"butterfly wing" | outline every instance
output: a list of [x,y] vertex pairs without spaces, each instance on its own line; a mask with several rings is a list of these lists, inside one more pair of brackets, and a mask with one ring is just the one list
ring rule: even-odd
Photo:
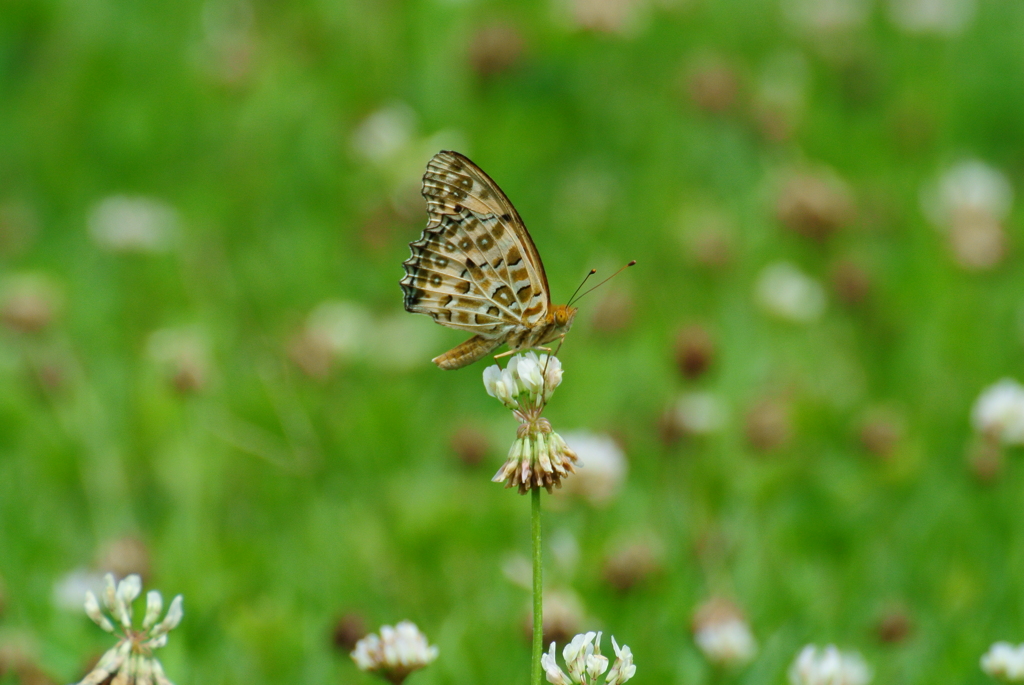
[[501,342],[523,327],[533,327],[545,319],[551,306],[546,276],[539,255],[525,226],[512,204],[493,180],[467,158],[457,152],[443,151],[431,158],[424,176],[422,192],[427,201],[428,223],[420,238],[410,244],[412,256],[402,264],[407,274],[401,281],[406,309],[411,312],[428,314],[441,325],[473,332],[485,339]]

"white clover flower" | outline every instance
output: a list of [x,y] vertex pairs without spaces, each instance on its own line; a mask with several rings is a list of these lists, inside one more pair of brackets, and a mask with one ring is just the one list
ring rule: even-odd
[[548,653],[542,655],[541,662],[548,682],[554,685],[597,685],[600,678],[608,670],[604,685],[619,685],[632,678],[636,671],[630,648],[624,645],[620,648],[612,636],[612,643],[617,658],[608,672],[609,659],[601,654],[600,649],[601,632],[589,632],[577,635],[562,649],[568,675],[558,666],[555,655],[556,645],[552,642]]
[[707,626],[695,633],[695,641],[707,659],[713,663],[724,665],[737,665],[747,663],[757,654],[757,643],[747,624],[740,619],[733,619]]
[[375,324],[372,316],[366,308],[355,302],[331,300],[323,302],[315,307],[309,315],[306,322],[307,334],[321,341],[329,351],[340,358],[349,358],[362,355],[366,348],[366,342],[372,334]]
[[550,492],[553,487],[561,487],[561,479],[575,471],[576,454],[552,428],[550,422],[540,415],[552,394],[561,382],[563,373],[560,361],[556,357],[530,352],[513,356],[504,370],[494,364],[483,371],[484,390],[512,411],[520,424],[516,439],[509,451],[507,460],[492,479],[495,482],[504,482],[507,488],[515,486],[524,494],[535,487],[544,487]]
[[200,330],[188,328],[165,328],[152,332],[147,341],[147,353],[154,363],[162,369],[180,391],[200,390],[206,383],[211,365],[208,342]]
[[[486,368],[484,374],[484,382],[489,394],[498,398],[509,408],[518,408],[520,403],[531,405],[540,410],[561,382],[563,371],[560,361],[555,357],[530,351],[524,354],[517,354],[510,359],[506,368],[502,370],[496,365]],[[499,379],[497,373],[501,373],[501,379],[508,391],[517,401],[511,403],[491,392],[490,386]]]
[[616,657],[616,659],[606,679],[606,685],[620,685],[633,677],[636,671],[636,667],[633,662],[633,656],[630,648],[624,644],[620,649],[613,635],[611,639]]
[[406,103],[395,103],[374,112],[364,119],[353,132],[351,143],[354,150],[363,159],[382,166],[391,161],[412,145],[416,126],[416,114]]
[[871,670],[863,660],[860,655],[854,652],[841,652],[832,644],[821,650],[815,645],[807,645],[801,650],[789,671],[789,679],[792,685],[867,685],[872,679]]
[[1013,189],[1007,177],[999,170],[979,160],[967,160],[954,165],[937,180],[923,189],[920,197],[922,209],[927,218],[938,228],[947,229],[957,223],[983,217],[999,222],[1007,218],[1013,203]]
[[980,664],[982,670],[988,675],[1009,682],[1024,682],[1024,644],[1014,646],[1004,641],[1000,641],[992,645],[988,651],[981,657]]
[[400,685],[409,674],[426,666],[438,657],[438,647],[429,645],[425,635],[411,621],[402,621],[393,627],[385,625],[380,630],[380,635],[370,634],[358,641],[351,655],[357,666],[363,671],[375,673],[395,685]]
[[726,420],[726,410],[720,398],[713,393],[705,391],[693,391],[680,395],[672,409],[674,422],[682,431],[689,435],[708,435],[718,432],[724,427]]
[[627,476],[628,464],[624,453],[615,441],[608,435],[585,432],[566,433],[565,442],[580,459],[579,472],[569,483],[568,492],[580,495],[593,505],[599,507],[607,505],[617,496]]
[[758,278],[756,285],[756,297],[759,304],[770,314],[784,320],[799,323],[806,323],[816,320],[824,313],[826,302],[825,292],[820,284],[803,273],[793,265],[787,262],[780,262],[765,267]]
[[42,273],[23,272],[4,277],[0,283],[0,322],[11,329],[23,333],[35,333],[43,330],[52,324],[62,308],[62,295],[59,287],[50,277]]
[[1002,172],[978,160],[968,160],[953,166],[936,181],[922,188],[920,199],[923,212],[936,227],[946,233],[950,248],[958,264],[967,270],[982,270],[994,267],[1006,256],[1008,238],[1003,224],[1010,212],[1013,202],[1013,191],[1010,182]]
[[985,389],[975,402],[971,412],[972,425],[978,432],[992,437],[1007,445],[1015,445],[1024,444],[1024,386],[1011,378],[1005,378]]
[[547,681],[555,685],[571,685],[572,682],[561,669],[558,664],[555,656],[556,644],[552,642],[548,653],[541,654],[541,663],[542,667],[545,671]]
[[113,575],[108,573],[105,577],[106,587],[102,594],[103,608],[92,591],[86,593],[85,612],[98,626],[120,638],[117,644],[103,655],[93,669],[78,685],[99,685],[103,683],[154,683],[158,685],[173,685],[166,676],[160,663],[152,654],[154,650],[167,644],[167,634],[179,624],[183,616],[183,598],[179,594],[173,599],[162,621],[157,622],[163,608],[163,599],[158,591],[147,592],[146,611],[139,631],[132,627],[132,602],[140,595],[142,586],[140,577],[132,573],[115,586]]
[[724,666],[737,666],[745,664],[755,657],[757,650],[757,643],[748,624],[739,609],[732,603],[721,598],[712,598],[696,610],[693,622],[693,630],[695,642],[708,660],[713,663]]
[[178,215],[174,208],[161,200],[145,197],[116,195],[103,199],[93,207],[88,218],[88,229],[91,237],[100,247],[115,252],[136,252],[147,253],[162,252],[169,248],[178,229],[179,221]]

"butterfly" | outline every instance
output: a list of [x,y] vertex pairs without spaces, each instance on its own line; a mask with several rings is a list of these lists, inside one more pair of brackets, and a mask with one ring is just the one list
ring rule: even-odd
[[501,356],[541,346],[567,334],[578,310],[568,305],[552,305],[543,262],[520,216],[499,186],[473,162],[459,152],[441,151],[429,161],[422,183],[422,193],[427,202],[428,223],[419,239],[410,243],[411,255],[403,264],[406,274],[400,281],[406,311],[428,315],[441,325],[474,333],[473,337],[432,360],[441,369],[457,369],[469,365],[506,343],[510,350]]

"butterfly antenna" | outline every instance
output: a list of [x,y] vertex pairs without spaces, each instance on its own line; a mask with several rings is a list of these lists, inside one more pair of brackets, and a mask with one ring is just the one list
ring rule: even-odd
[[572,296],[570,297],[568,306],[571,304],[576,295],[585,284],[590,277],[596,273],[596,269],[592,268],[574,292]]
[[588,294],[613,278],[626,269],[635,265],[637,260],[632,260],[613,274],[577,297],[574,296],[573,300],[570,302],[577,302]]

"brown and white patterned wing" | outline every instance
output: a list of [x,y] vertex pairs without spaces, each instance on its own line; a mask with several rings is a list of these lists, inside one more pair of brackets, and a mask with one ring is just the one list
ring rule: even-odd
[[534,326],[546,317],[550,304],[547,281],[539,255],[519,215],[499,187],[478,167],[459,153],[444,151],[432,157],[423,179],[423,194],[427,201],[428,223],[420,239],[410,244],[412,256],[403,263],[407,274],[401,281],[407,311],[427,314],[443,325],[474,332],[488,338],[504,338],[518,328]]

